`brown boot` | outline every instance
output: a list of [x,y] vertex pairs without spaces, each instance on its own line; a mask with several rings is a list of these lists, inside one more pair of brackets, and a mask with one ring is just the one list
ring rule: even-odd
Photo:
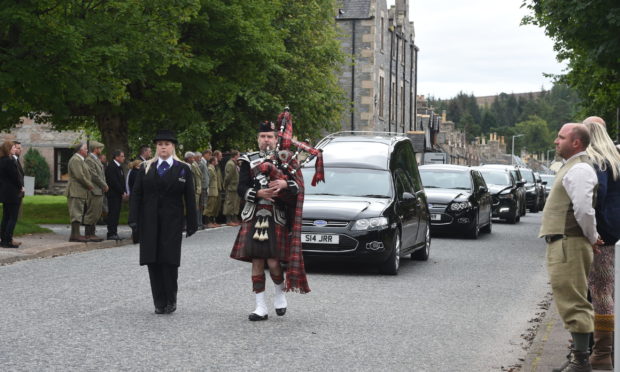
[[80,222],[72,222],[71,225],[71,234],[69,240],[71,242],[87,242],[87,240],[85,236],[80,235]]
[[612,370],[613,366],[611,357],[614,333],[607,331],[600,331],[594,330],[594,345],[592,349],[592,353],[589,360],[593,369],[602,370]]
[[580,352],[573,350],[571,353],[568,363],[559,368],[562,369],[555,369],[552,371],[573,372],[592,372],[592,367],[589,362],[589,352]]
[[95,225],[86,225],[86,239],[90,242],[100,242],[104,240],[104,239],[97,236],[96,235],[96,230]]

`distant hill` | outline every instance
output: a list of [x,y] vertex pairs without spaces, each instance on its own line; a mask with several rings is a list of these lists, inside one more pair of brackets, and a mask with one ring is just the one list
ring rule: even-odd
[[[478,106],[490,106],[498,95],[494,95],[490,96],[487,96],[475,97]],[[516,98],[521,97],[526,98],[530,97],[535,98],[539,97],[542,93],[541,91],[536,91],[538,92],[515,93],[506,94],[515,96]]]

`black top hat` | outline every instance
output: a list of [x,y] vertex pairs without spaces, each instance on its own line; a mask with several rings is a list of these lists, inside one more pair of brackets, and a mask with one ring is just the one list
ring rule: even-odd
[[174,131],[170,130],[163,129],[158,131],[153,141],[155,143],[158,141],[167,141],[175,143],[173,144],[178,144]]
[[259,132],[274,132],[275,130],[275,124],[272,122],[268,121],[264,121],[259,123]]

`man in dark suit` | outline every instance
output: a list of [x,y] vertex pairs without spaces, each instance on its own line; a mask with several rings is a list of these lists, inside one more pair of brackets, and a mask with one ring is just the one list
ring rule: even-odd
[[178,283],[178,268],[180,264],[183,226],[185,222],[188,237],[197,231],[197,209],[189,206],[195,206],[195,190],[192,172],[189,165],[178,160],[174,155],[177,141],[173,131],[161,130],[154,139],[156,146],[156,156],[142,165],[135,181],[130,202],[129,226],[136,232],[140,245],[140,264],[148,266],[151,287],[156,314],[169,314],[176,311]]
[[107,230],[107,240],[120,240],[117,230],[121,207],[123,199],[127,199],[127,193],[124,172],[122,166],[125,160],[125,155],[123,151],[119,150],[116,150],[112,153],[113,161],[109,163],[105,171],[106,184],[110,187],[106,194],[108,203]]
[[13,240],[13,234],[17,221],[21,202],[24,195],[23,173],[19,174],[16,156],[16,144],[10,141],[5,141],[0,147],[0,202],[3,203],[3,211],[2,220],[0,224],[0,246],[4,248],[18,248],[18,245]]

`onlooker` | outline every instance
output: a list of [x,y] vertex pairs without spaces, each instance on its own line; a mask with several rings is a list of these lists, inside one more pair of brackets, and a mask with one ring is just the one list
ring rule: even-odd
[[140,265],[148,265],[149,276],[156,314],[171,314],[177,309],[178,273],[181,259],[182,227],[185,221],[187,238],[196,232],[196,212],[194,208],[183,208],[195,204],[193,175],[189,166],[175,158],[176,137],[172,131],[161,130],[155,138],[157,157],[147,162],[138,173],[132,193],[129,218],[129,224],[137,233],[140,245]]
[[[19,179],[22,186],[25,186],[24,180],[24,176],[25,174],[23,168],[21,164],[20,159],[22,153],[22,149],[21,144],[19,141],[14,141],[15,147],[15,152],[13,156],[15,159],[18,171]],[[12,242],[15,245],[20,246],[22,243],[13,239]],[[23,196],[25,196],[25,187],[22,193],[22,197],[20,200],[20,204],[19,208],[21,209],[21,201],[23,200]],[[19,214],[18,212],[18,216],[19,218]]]
[[566,329],[571,332],[574,346],[567,364],[559,369],[565,371],[590,370],[589,355],[588,351],[590,334],[594,330],[593,308],[587,297],[589,272],[593,257],[593,248],[602,243],[597,232],[593,199],[598,180],[589,158],[585,151],[590,142],[589,132],[583,124],[570,123],[562,126],[554,142],[556,146],[556,154],[566,161],[558,172],[543,211],[542,225],[538,237],[544,237],[547,243],[547,266],[555,302]]
[[[198,215],[200,214],[200,196],[202,192],[202,174],[198,165],[195,160],[197,156],[192,152],[186,152],[184,157],[186,162],[190,165],[192,172],[194,176],[195,196],[197,216]],[[202,225],[202,221],[197,217],[197,228],[201,229]]]
[[599,186],[598,187],[595,207],[597,230],[604,244],[600,246],[594,257],[589,277],[589,286],[594,312],[594,343],[590,360],[593,369],[613,370],[612,356],[614,333],[614,255],[615,245],[620,238],[620,155],[604,126],[594,121],[583,121],[590,133],[591,141],[586,151],[593,163],[597,174]]
[[208,167],[209,177],[208,197],[207,206],[205,210],[205,214],[207,218],[207,227],[210,228],[221,227],[216,221],[218,215],[219,195],[218,182],[216,170],[218,162],[217,157],[213,156],[209,161]]
[[105,180],[105,174],[104,167],[99,158],[104,147],[102,143],[95,141],[90,141],[90,154],[85,158],[85,162],[90,172],[91,180],[93,185],[93,189],[89,191],[86,206],[86,210],[83,222],[85,226],[87,240],[91,242],[100,242],[104,240],[96,235],[96,223],[101,217],[103,209],[103,197],[109,188]]
[[140,147],[138,159],[142,161],[143,162],[148,160],[151,159],[152,155],[152,151],[150,146],[144,145]]
[[16,144],[10,141],[5,141],[0,147],[0,200],[3,204],[3,214],[0,226],[0,246],[4,248],[18,248],[20,245],[13,241],[13,234],[18,218],[20,205],[24,194],[23,173],[20,174],[15,156],[17,149]]
[[202,211],[201,215],[203,219],[203,225],[208,223],[206,215],[207,204],[208,198],[208,190],[210,182],[209,175],[208,167],[209,161],[212,156],[212,151],[207,149],[202,152],[201,164],[204,164],[205,168],[203,172],[204,181],[203,184],[203,193],[201,209]]
[[108,206],[107,229],[107,240],[121,240],[117,229],[123,200],[127,199],[127,195],[124,172],[122,165],[125,160],[125,155],[123,151],[119,150],[115,150],[112,154],[113,160],[107,167],[105,171],[105,176],[109,189],[107,193]]
[[224,204],[223,213],[226,218],[227,225],[232,226],[237,226],[241,223],[237,221],[237,216],[239,212],[240,202],[240,198],[237,192],[239,181],[239,168],[237,162],[239,158],[239,152],[233,149],[230,153],[231,157],[226,164],[225,171],[224,183],[226,195]]
[[68,163],[68,185],[66,191],[66,195],[68,199],[68,206],[71,223],[71,233],[69,241],[74,242],[87,242],[86,236],[80,235],[80,226],[84,219],[84,211],[89,192],[94,188],[92,183],[89,169],[85,162],[85,158],[88,156],[88,152],[86,143],[81,143],[75,147],[75,153],[70,159]]
[[206,198],[208,193],[208,170],[207,163],[204,159],[201,152],[198,151],[193,154],[195,155],[194,160],[196,164],[200,170],[201,178],[201,191],[199,197],[197,198],[198,212],[198,223],[199,229],[204,229],[204,226],[202,214],[204,202],[204,198]]
[[131,196],[131,192],[133,188],[135,182],[135,178],[143,162],[142,160],[138,159],[136,159],[129,164],[128,168],[129,168],[126,181],[126,187],[127,193],[130,197]]
[[218,196],[217,203],[218,203],[216,212],[215,216],[216,222],[222,211],[223,203],[225,195],[223,175],[222,174],[222,163],[223,155],[221,151],[215,150],[212,155],[217,159],[217,166],[215,167],[217,179]]

